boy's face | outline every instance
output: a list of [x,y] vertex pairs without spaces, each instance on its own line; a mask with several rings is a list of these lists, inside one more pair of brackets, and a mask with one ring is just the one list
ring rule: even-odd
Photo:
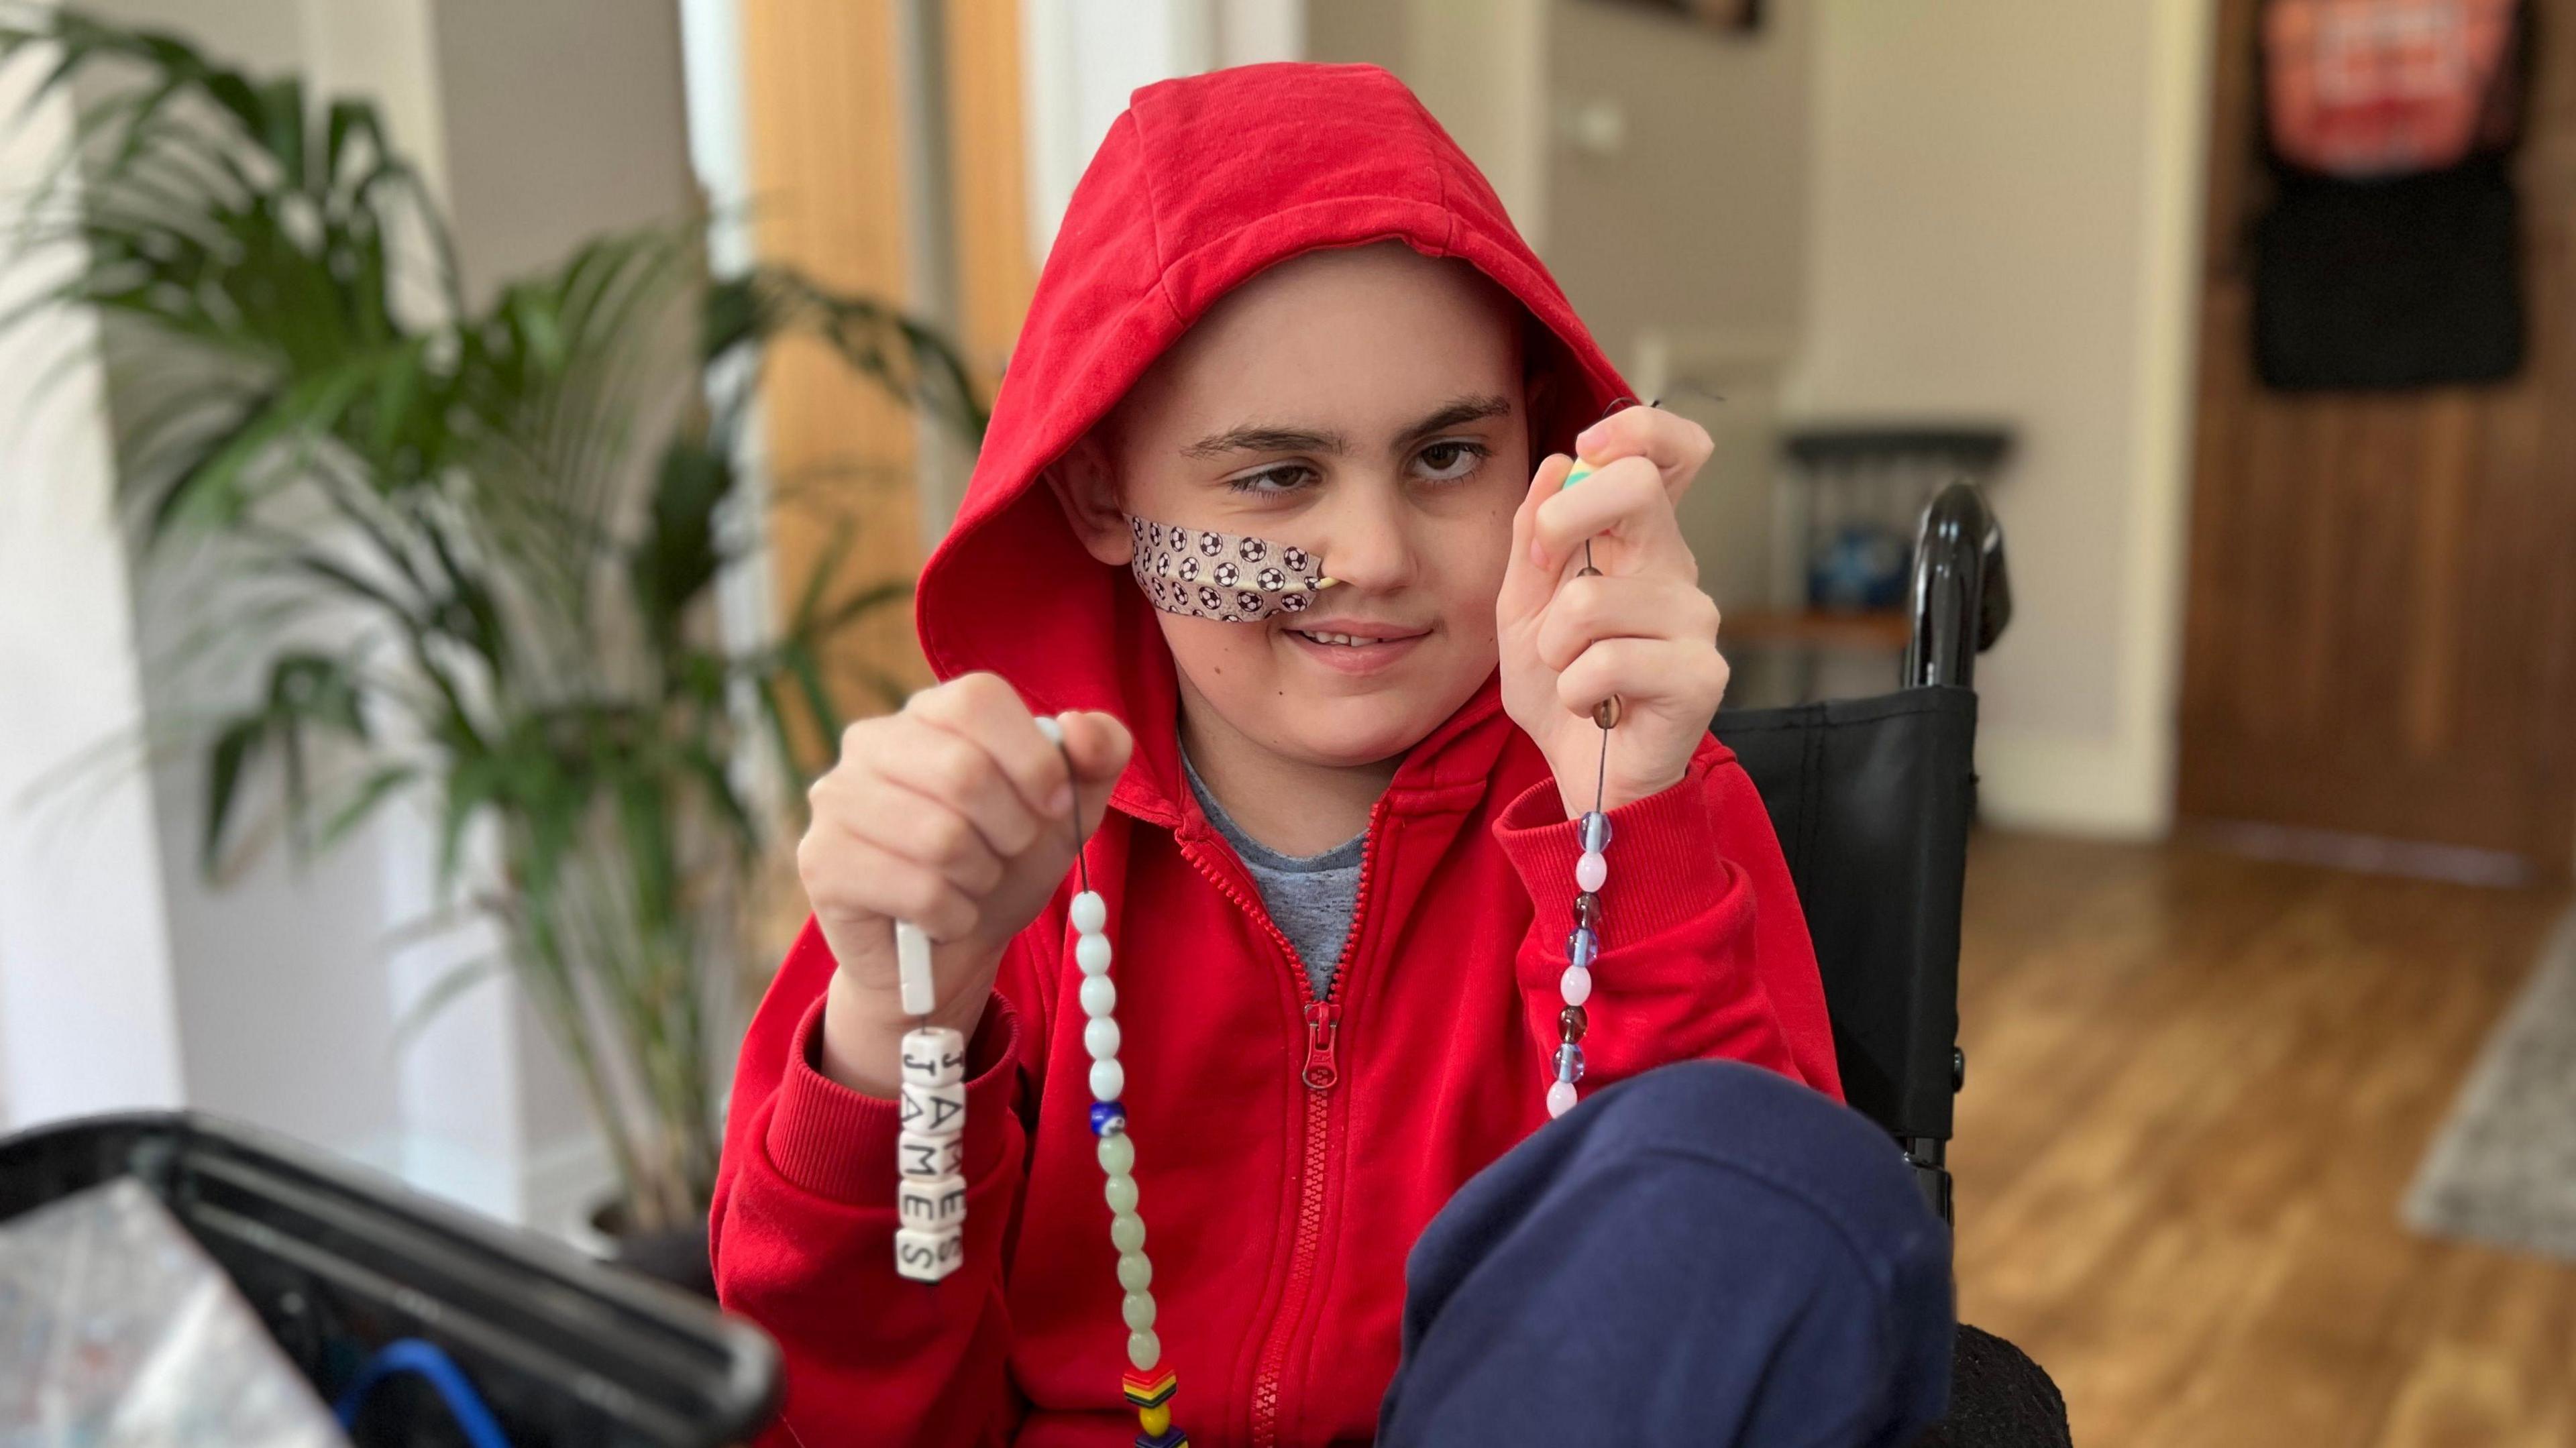
[[1294,544],[1317,554],[1334,580],[1307,611],[1239,624],[1158,613],[1194,724],[1227,728],[1275,754],[1304,763],[1349,766],[1386,761],[1421,739],[1469,697],[1497,665],[1495,598],[1505,570],[1513,514],[1530,480],[1518,306],[1464,263],[1432,260],[1390,243],[1304,255],[1261,274],[1216,305],[1131,391],[1107,426],[1062,469],[1059,485],[1094,557],[1123,567],[1133,552],[1122,514]]

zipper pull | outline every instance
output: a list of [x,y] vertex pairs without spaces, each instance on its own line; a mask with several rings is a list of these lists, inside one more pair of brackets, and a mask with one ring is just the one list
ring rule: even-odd
[[1338,1067],[1335,1051],[1336,1028],[1341,1011],[1337,1003],[1326,1000],[1311,1002],[1303,1009],[1309,1032],[1307,1053],[1302,1075],[1303,1083],[1312,1090],[1322,1091],[1331,1089],[1338,1082]]

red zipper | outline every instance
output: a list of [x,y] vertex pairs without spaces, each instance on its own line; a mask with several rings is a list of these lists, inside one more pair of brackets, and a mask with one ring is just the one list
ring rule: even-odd
[[1303,1084],[1318,1092],[1329,1091],[1338,1081],[1338,1066],[1335,1050],[1335,1037],[1341,1012],[1339,1005],[1328,998],[1310,1002],[1303,1011],[1308,1028],[1308,1050],[1301,1076]]
[[[1336,1041],[1341,1008],[1330,992],[1318,998],[1290,943],[1265,912],[1184,845],[1181,853],[1229,898],[1264,926],[1277,944],[1305,1002],[1306,1048],[1299,1079],[1307,1088],[1304,1136],[1297,1211],[1287,1280],[1278,1311],[1259,1358],[1252,1390],[1251,1441],[1255,1448],[1276,1448],[1282,1379],[1296,1324],[1315,1273],[1323,1224],[1326,1175],[1330,1157],[1330,1093],[1340,1080]],[[1361,937],[1371,880],[1370,863],[1386,802],[1383,795],[1372,806],[1363,839],[1359,879],[1348,942],[1333,978],[1338,991]]]

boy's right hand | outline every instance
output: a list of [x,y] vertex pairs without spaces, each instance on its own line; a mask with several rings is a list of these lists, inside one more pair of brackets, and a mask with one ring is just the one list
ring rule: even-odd
[[[1070,868],[1078,841],[1097,827],[1133,745],[1129,732],[1111,715],[1081,711],[1062,714],[1063,752],[1043,735],[1015,691],[995,674],[967,674],[914,695],[900,712],[851,725],[843,735],[840,761],[810,789],[811,823],[798,848],[798,869],[819,926],[838,963],[826,1003],[822,1065],[826,1076],[867,1094],[890,1097],[899,1091],[898,1043],[915,1022],[901,1010],[892,921],[909,920],[931,936],[938,1005],[929,1021],[973,1036],[1007,942],[1037,917]],[[1083,808],[1078,830],[1069,805],[1076,796]]]

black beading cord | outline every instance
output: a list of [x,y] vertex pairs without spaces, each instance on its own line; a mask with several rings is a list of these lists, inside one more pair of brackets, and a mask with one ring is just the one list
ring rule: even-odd
[[[1615,697],[1596,706],[1593,717],[1601,733],[1599,763],[1597,768],[1594,813],[1605,813],[1607,752],[1612,728],[1617,716],[1614,711]],[[1584,539],[1584,565],[1576,576],[1599,576],[1601,572],[1594,564],[1592,538]],[[1644,404],[1649,409],[1661,406],[1659,397]]]
[[1068,745],[1060,737],[1055,741],[1068,772],[1068,790],[1070,797],[1071,828],[1076,850],[1077,873],[1080,890],[1087,893],[1091,888],[1089,879],[1084,835],[1080,823],[1080,796]]

